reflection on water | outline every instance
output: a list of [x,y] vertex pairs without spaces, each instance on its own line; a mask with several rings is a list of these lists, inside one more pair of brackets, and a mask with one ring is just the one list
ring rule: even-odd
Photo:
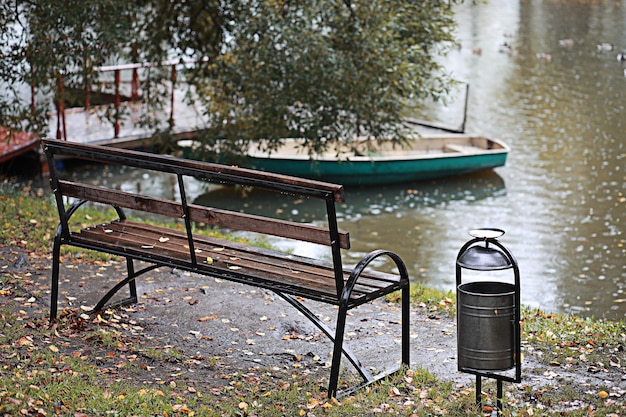
[[[480,200],[499,195],[505,195],[504,180],[492,170],[471,175],[430,182],[373,187],[346,187],[346,202],[338,205],[338,217],[344,222],[357,222],[365,216],[371,215],[375,216],[395,213],[397,217],[403,217],[412,211],[434,209],[453,201],[471,201]],[[269,197],[275,194],[259,189],[248,189],[207,185],[206,192],[196,197],[194,201],[197,204],[212,205],[232,209],[240,207],[250,213],[259,214],[275,214],[272,207]],[[284,205],[285,209],[279,215],[286,219],[324,221],[325,212],[324,207],[317,204],[286,196]]]
[[[512,148],[506,166],[493,172],[441,181],[387,187],[347,189],[347,203],[339,208],[341,227],[351,232],[354,258],[380,246],[397,252],[406,260],[413,279],[441,288],[454,289],[456,253],[469,238],[467,230],[478,227],[496,227],[507,231],[501,240],[517,258],[520,268],[523,303],[547,310],[617,318],[626,315],[626,238],[623,231],[626,214],[626,148],[624,115],[626,84],[625,65],[615,57],[626,45],[626,9],[617,2],[570,2],[501,0],[473,6],[466,4],[458,8],[460,48],[445,61],[446,66],[458,79],[471,82],[466,130],[506,141]],[[262,210],[279,211],[284,217],[318,221],[323,213],[315,212],[307,202],[288,200],[273,208],[260,191],[227,188],[190,181],[188,195],[198,203],[224,205],[251,212]],[[80,168],[97,181],[119,183],[121,187],[139,187],[145,192],[171,194],[177,192],[175,179],[136,172]],[[457,105],[446,110],[431,108],[428,116],[453,127],[460,119]],[[616,45],[614,50],[597,49],[602,42]]]

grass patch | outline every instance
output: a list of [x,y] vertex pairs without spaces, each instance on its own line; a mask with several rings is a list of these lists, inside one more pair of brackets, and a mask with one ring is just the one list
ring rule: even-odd
[[558,314],[548,314],[538,310],[526,310],[523,314],[523,321],[524,337],[527,343],[531,344],[535,350],[540,350],[543,363],[548,365],[572,367],[577,366],[587,366],[591,372],[612,366],[617,367],[626,366],[626,363],[622,364],[620,358],[623,354],[626,343],[626,323],[622,321],[612,321],[600,319],[582,318],[574,316]]
[[[316,415],[339,416],[360,416],[380,413],[402,415],[426,416],[452,405],[460,411],[448,415],[466,415],[462,410],[472,406],[470,392],[456,392],[451,383],[440,382],[426,370],[407,370],[339,401],[326,398],[324,386],[326,381],[319,381],[305,373],[268,369],[264,370],[218,371],[220,384],[202,380],[188,381],[181,374],[166,381],[147,383],[137,372],[147,372],[136,358],[136,351],[127,334],[117,333],[113,342],[89,335],[111,333],[109,316],[99,324],[83,322],[66,315],[55,328],[47,328],[44,319],[33,319],[25,323],[22,316],[5,308],[0,312],[3,324],[0,336],[0,347],[3,351],[0,378],[0,411],[3,415],[46,416],[164,416],[169,415],[218,416],[311,416]],[[155,366],[165,366],[159,360],[150,362]]]

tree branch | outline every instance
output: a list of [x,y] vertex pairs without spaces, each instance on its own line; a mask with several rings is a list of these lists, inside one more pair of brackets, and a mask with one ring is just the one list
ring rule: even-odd
[[356,21],[357,21],[357,17],[351,4],[351,0],[343,0],[344,4],[346,5],[350,12],[350,14],[353,20]]

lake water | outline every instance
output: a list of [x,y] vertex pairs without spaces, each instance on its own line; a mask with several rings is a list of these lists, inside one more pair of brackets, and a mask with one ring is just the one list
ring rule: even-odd
[[[474,6],[459,7],[461,49],[451,55],[446,65],[459,79],[469,81],[471,86],[467,130],[501,138],[513,147],[506,167],[497,170],[504,183],[499,192],[483,199],[454,199],[444,202],[425,218],[431,223],[421,228],[420,239],[449,243],[456,241],[464,225],[501,227],[508,232],[502,239],[517,257],[520,264],[523,302],[549,310],[617,318],[626,315],[626,254],[624,229],[626,218],[626,127],[624,123],[626,99],[625,65],[615,58],[626,46],[626,9],[621,2],[498,1]],[[423,258],[419,260],[433,272],[427,282],[451,284],[451,280],[433,258]],[[445,248],[430,248],[434,252],[445,252]],[[607,46],[598,47],[606,43],[614,45],[612,50]],[[438,116],[451,117],[448,112]]]
[[[497,170],[461,178],[385,187],[347,189],[347,204],[340,206],[340,226],[352,233],[351,263],[370,250],[381,247],[396,251],[406,261],[413,280],[444,289],[455,289],[455,255],[470,237],[467,230],[478,227],[503,228],[507,233],[500,239],[516,257],[520,267],[522,303],[545,310],[623,319],[626,314],[626,237],[624,233],[626,217],[626,184],[625,65],[615,58],[626,45],[626,7],[619,2],[599,2],[509,1],[501,0],[475,6],[465,5],[458,8],[460,49],[453,52],[444,64],[459,80],[471,83],[466,131],[502,139],[512,147],[506,166]],[[252,212],[267,209],[268,203],[262,191],[240,192],[200,183],[191,183],[187,194],[198,202],[210,201]],[[138,173],[98,169],[84,171],[98,180],[119,183],[121,188],[137,188],[157,194],[170,194],[176,190],[175,180]],[[446,109],[430,108],[428,117],[450,126],[459,126],[462,116],[461,99]],[[306,203],[291,201],[280,208],[286,217],[314,219],[322,213],[312,211]],[[597,47],[603,42],[615,45],[613,50]],[[298,247],[293,249],[311,255],[310,247]],[[510,279],[506,272],[496,279]]]

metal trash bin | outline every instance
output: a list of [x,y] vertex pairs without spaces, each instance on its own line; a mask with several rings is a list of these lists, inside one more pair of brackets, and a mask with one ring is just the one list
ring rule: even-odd
[[[476,404],[481,405],[482,377],[492,378],[497,380],[497,409],[501,412],[503,394],[502,381],[521,382],[521,338],[520,281],[519,270],[516,259],[508,249],[496,239],[505,234],[502,229],[485,228],[471,230],[469,234],[475,238],[464,244],[458,254],[456,263],[457,305],[457,328],[458,367],[459,371],[476,375]],[[514,277],[514,284],[481,279],[472,282],[462,283],[462,270],[481,271],[481,275],[496,271],[512,270]],[[515,367],[514,375],[507,371]]]
[[515,286],[506,282],[473,282],[462,284],[458,287],[458,366],[465,369],[493,371],[501,371],[510,369],[515,366],[515,326]]

